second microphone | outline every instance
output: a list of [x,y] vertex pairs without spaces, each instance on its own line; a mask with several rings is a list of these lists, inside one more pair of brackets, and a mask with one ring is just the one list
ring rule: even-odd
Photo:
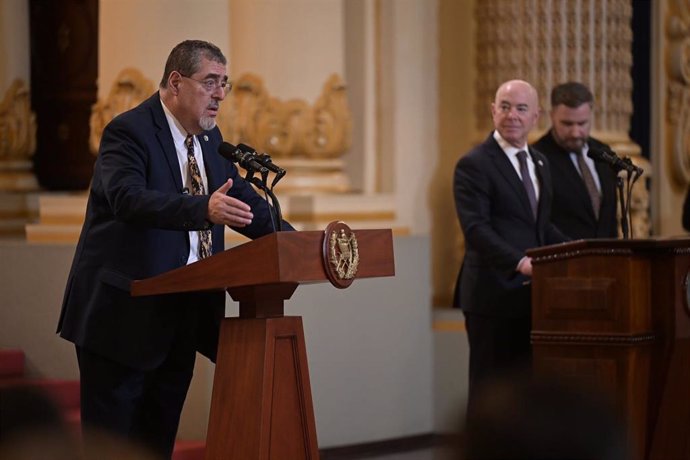
[[229,161],[236,163],[241,167],[248,171],[255,172],[262,174],[268,174],[269,169],[258,162],[252,153],[242,151],[241,149],[234,145],[223,141],[218,148],[218,153]]

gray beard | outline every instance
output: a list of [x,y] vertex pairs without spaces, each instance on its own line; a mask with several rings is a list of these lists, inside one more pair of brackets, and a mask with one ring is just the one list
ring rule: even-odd
[[213,129],[216,125],[216,123],[215,118],[211,117],[201,117],[199,122],[199,126],[204,130],[207,131]]

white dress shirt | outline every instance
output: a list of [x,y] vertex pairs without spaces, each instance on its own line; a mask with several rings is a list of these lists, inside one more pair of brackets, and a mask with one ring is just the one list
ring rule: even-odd
[[527,164],[529,172],[534,188],[536,198],[538,203],[539,197],[540,185],[536,173],[536,166],[529,151],[527,143],[522,147],[518,148],[514,147],[501,137],[500,133],[495,129],[493,136],[513,166],[518,176],[522,179],[519,162],[516,154],[520,151],[525,151],[526,153]]
[[[185,142],[188,134],[182,126],[166,106],[161,99],[162,106],[165,113],[172,136],[176,151],[183,183],[183,191],[180,193],[192,193],[191,175],[189,173],[187,148]],[[210,194],[208,187],[208,183],[201,146],[197,137],[193,136],[194,151],[194,155],[198,164],[203,184],[207,194]],[[198,231],[189,231],[190,251],[188,256],[187,265],[198,260],[199,240],[199,235]]]

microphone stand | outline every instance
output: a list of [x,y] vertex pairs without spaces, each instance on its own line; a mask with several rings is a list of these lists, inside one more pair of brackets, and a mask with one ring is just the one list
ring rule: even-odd
[[[628,174],[627,206],[627,210],[629,222],[631,238],[634,238],[634,234],[632,222],[632,208],[631,204],[632,198],[632,190],[635,183],[641,176],[643,174],[643,170],[641,168],[637,168],[632,171],[629,169],[627,170]],[[632,165],[632,161],[627,157],[623,159],[628,164]]]
[[626,207],[626,202],[624,192],[624,187],[623,178],[617,175],[616,178],[616,184],[621,210],[620,222],[621,228],[623,235],[623,239],[629,239],[628,218],[628,211]]
[[[269,203],[269,211],[271,214],[271,220],[275,219],[275,223],[274,228],[277,231],[282,231],[282,215],[280,205],[278,199],[272,191],[272,186],[270,189],[266,184],[266,179],[262,180],[257,177],[249,177],[249,181],[267,194],[270,198],[273,206]],[[272,212],[272,209],[276,210],[275,211],[275,217]]]
[[[630,204],[632,197],[632,189],[635,183],[643,173],[642,168],[618,166],[610,165],[616,174],[616,183],[621,210],[620,224],[624,239],[634,238],[632,224],[632,210]],[[625,191],[624,190],[623,178],[617,174],[625,168],[627,175]],[[631,159],[626,157],[622,159],[623,163],[633,166]]]
[[[589,150],[588,155],[592,159],[609,165],[616,176],[616,184],[621,211],[620,223],[623,234],[623,238],[627,239],[632,237],[632,210],[630,204],[632,197],[632,189],[634,184],[643,173],[642,169],[633,164],[632,160],[628,157],[619,158],[609,147],[604,147],[603,150]],[[618,175],[623,170],[627,171],[626,191],[624,192],[623,178]]]
[[[270,157],[265,154],[256,158],[253,156],[255,152],[242,151],[231,144],[223,143],[219,148],[219,153],[224,157],[233,163],[237,163],[247,171],[244,180],[252,184],[264,192],[266,201],[268,205],[272,226],[274,231],[282,231],[282,215],[279,202],[272,190],[278,181],[287,173],[284,170],[275,166],[270,170],[276,171],[276,175],[270,188],[267,185],[270,166],[265,166],[264,161],[270,164],[272,163]],[[261,178],[255,177],[255,172],[261,173]],[[257,159],[262,161],[257,163]]]

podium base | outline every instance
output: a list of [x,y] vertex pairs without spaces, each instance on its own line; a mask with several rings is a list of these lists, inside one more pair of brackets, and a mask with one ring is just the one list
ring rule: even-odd
[[301,317],[272,317],[268,318],[227,318],[222,325],[214,381],[205,458],[209,460],[226,459],[261,460],[296,459],[318,459],[318,448],[302,321]]

